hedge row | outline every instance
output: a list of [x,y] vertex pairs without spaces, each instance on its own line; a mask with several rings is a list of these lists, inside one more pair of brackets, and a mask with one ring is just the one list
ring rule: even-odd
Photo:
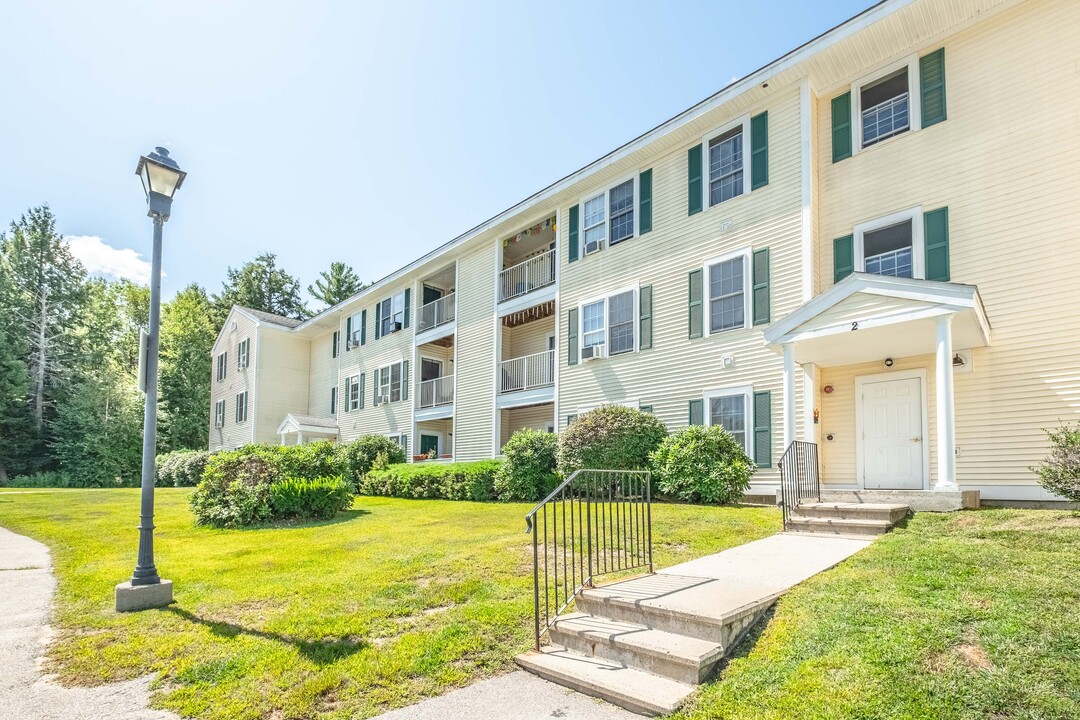
[[451,463],[431,463],[395,464],[381,470],[371,470],[360,483],[360,494],[412,498],[486,501],[496,498],[495,487],[496,477],[502,464],[500,460],[484,460],[473,462]]

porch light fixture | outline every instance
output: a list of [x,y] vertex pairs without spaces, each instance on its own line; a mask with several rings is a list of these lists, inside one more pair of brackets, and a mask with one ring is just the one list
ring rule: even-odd
[[154,489],[157,428],[157,401],[160,307],[161,263],[163,225],[170,218],[173,196],[183,183],[186,175],[164,147],[156,147],[153,152],[140,157],[135,171],[142,183],[147,202],[147,214],[153,221],[153,239],[149,322],[145,337],[145,346],[140,348],[140,357],[146,357],[139,374],[145,383],[142,389],[145,394],[138,559],[131,579],[115,587],[115,606],[117,611],[139,610],[165,606],[172,602],[172,582],[160,578],[155,565],[153,547]]
[[961,368],[965,366],[966,362],[962,355],[955,353],[952,359],[952,364],[953,368]]

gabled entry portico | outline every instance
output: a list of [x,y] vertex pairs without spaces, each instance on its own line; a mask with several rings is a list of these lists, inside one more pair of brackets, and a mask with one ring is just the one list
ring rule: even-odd
[[[796,438],[795,373],[824,378],[812,395],[815,409],[826,403],[832,412],[848,414],[842,421],[826,415],[822,422],[847,428],[844,438],[837,438],[824,426],[807,427],[808,439],[822,444],[826,459],[823,489],[830,484],[850,490],[932,490],[956,492],[954,363],[959,362],[955,349],[969,350],[990,345],[990,326],[977,288],[971,285],[854,273],[765,330],[765,342],[783,354],[785,375],[784,420],[785,445]],[[826,399],[834,389],[843,401]],[[931,409],[934,435],[929,434]]]

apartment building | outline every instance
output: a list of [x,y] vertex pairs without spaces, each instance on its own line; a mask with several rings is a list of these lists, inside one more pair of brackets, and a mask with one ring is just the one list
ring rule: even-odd
[[302,323],[235,307],[215,346],[210,447],[227,448],[254,441],[292,443],[381,432],[398,440],[415,461],[492,458],[515,430],[527,427],[557,431],[600,403],[621,403],[654,413],[672,430],[691,424],[721,424],[743,442],[759,468],[753,484],[764,491],[778,483],[777,462],[793,439],[817,444],[826,488],[979,493],[986,500],[1051,501],[1030,470],[1046,453],[1045,429],[1080,417],[1080,304],[1070,298],[1080,289],[1080,132],[1080,3],[1058,0],[885,0],[333,307]]

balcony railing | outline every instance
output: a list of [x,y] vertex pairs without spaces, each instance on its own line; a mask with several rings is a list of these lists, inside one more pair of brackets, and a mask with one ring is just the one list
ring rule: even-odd
[[501,362],[500,383],[500,393],[506,393],[551,386],[554,384],[555,350],[551,350],[512,359]]
[[500,301],[508,300],[528,293],[534,290],[553,284],[555,280],[555,250],[552,249],[501,271],[500,276]]
[[456,316],[456,310],[455,293],[451,293],[424,305],[420,309],[418,328],[418,333],[453,321]]
[[420,383],[419,404],[420,408],[429,408],[453,403],[454,397],[454,375],[449,375]]

